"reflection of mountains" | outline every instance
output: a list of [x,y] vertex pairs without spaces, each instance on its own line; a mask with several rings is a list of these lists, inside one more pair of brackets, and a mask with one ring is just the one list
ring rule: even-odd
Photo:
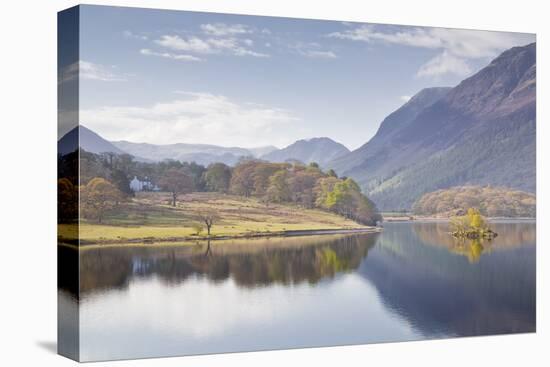
[[439,241],[437,234],[441,228],[435,223],[427,223],[417,228],[417,224],[407,225],[399,224],[387,225],[383,236],[379,237],[376,248],[361,265],[358,272],[376,287],[385,305],[409,321],[414,327],[427,336],[448,335],[466,336],[535,331],[536,321],[536,296],[534,230],[534,224],[510,224],[498,229],[499,233],[506,233],[518,240],[515,247],[510,242],[505,251],[495,251],[480,258],[479,262],[472,264],[464,257],[451,254],[445,246],[438,247],[424,245]]
[[193,276],[202,276],[214,281],[220,281],[231,278],[240,286],[247,287],[263,286],[275,283],[287,285],[305,282],[316,283],[324,278],[333,277],[338,273],[356,269],[376,241],[377,233],[366,235],[332,236],[314,236],[243,241],[212,242],[210,249],[206,243],[196,245],[176,247],[148,247],[92,249],[81,251],[80,260],[80,290],[82,295],[96,291],[115,288],[125,288],[133,278],[156,276],[170,284],[182,282]]

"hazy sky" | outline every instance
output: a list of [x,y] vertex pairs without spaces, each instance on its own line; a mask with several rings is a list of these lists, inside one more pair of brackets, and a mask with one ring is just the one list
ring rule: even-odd
[[[386,25],[173,11],[93,6],[82,6],[80,18],[80,122],[108,139],[161,144],[184,142],[249,147],[268,145],[285,146],[298,139],[327,136],[353,149],[369,141],[384,118],[422,88],[434,86],[453,86],[486,65],[504,49],[536,41],[534,35],[527,34]],[[69,67],[64,72],[71,78]]]

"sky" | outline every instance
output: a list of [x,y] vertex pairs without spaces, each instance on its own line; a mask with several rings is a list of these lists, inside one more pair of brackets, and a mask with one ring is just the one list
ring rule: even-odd
[[[366,143],[376,132],[382,120],[424,87],[454,86],[486,65],[501,52],[511,47],[524,45],[536,41],[533,34],[512,33],[298,19],[97,6],[80,6],[80,51],[79,62],[60,66],[60,83],[70,83],[79,77],[80,92],[79,107],[79,122],[107,139],[160,144],[183,143],[200,143],[227,146],[252,147],[271,145],[284,147],[299,139],[327,136],[353,150]],[[67,121],[75,114],[67,114]]]

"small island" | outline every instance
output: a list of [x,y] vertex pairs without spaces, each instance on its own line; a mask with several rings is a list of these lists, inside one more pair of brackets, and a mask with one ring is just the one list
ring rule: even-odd
[[493,240],[498,234],[490,229],[485,218],[480,213],[478,209],[473,208],[469,208],[466,215],[452,217],[450,223],[452,236],[456,238],[476,240]]

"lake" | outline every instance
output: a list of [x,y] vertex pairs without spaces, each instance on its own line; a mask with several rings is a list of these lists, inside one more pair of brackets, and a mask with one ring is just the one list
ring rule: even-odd
[[[458,242],[448,235],[447,223],[425,222],[386,223],[382,233],[369,234],[312,236],[231,241],[215,241],[184,246],[118,247],[80,250],[80,356],[83,361],[181,355],[401,341],[467,336],[533,332],[536,328],[536,269],[535,222],[494,222],[491,227],[500,235],[492,242]],[[60,302],[68,307],[76,302],[75,286],[62,284]],[[63,256],[75,256],[76,250],[62,249]]]

